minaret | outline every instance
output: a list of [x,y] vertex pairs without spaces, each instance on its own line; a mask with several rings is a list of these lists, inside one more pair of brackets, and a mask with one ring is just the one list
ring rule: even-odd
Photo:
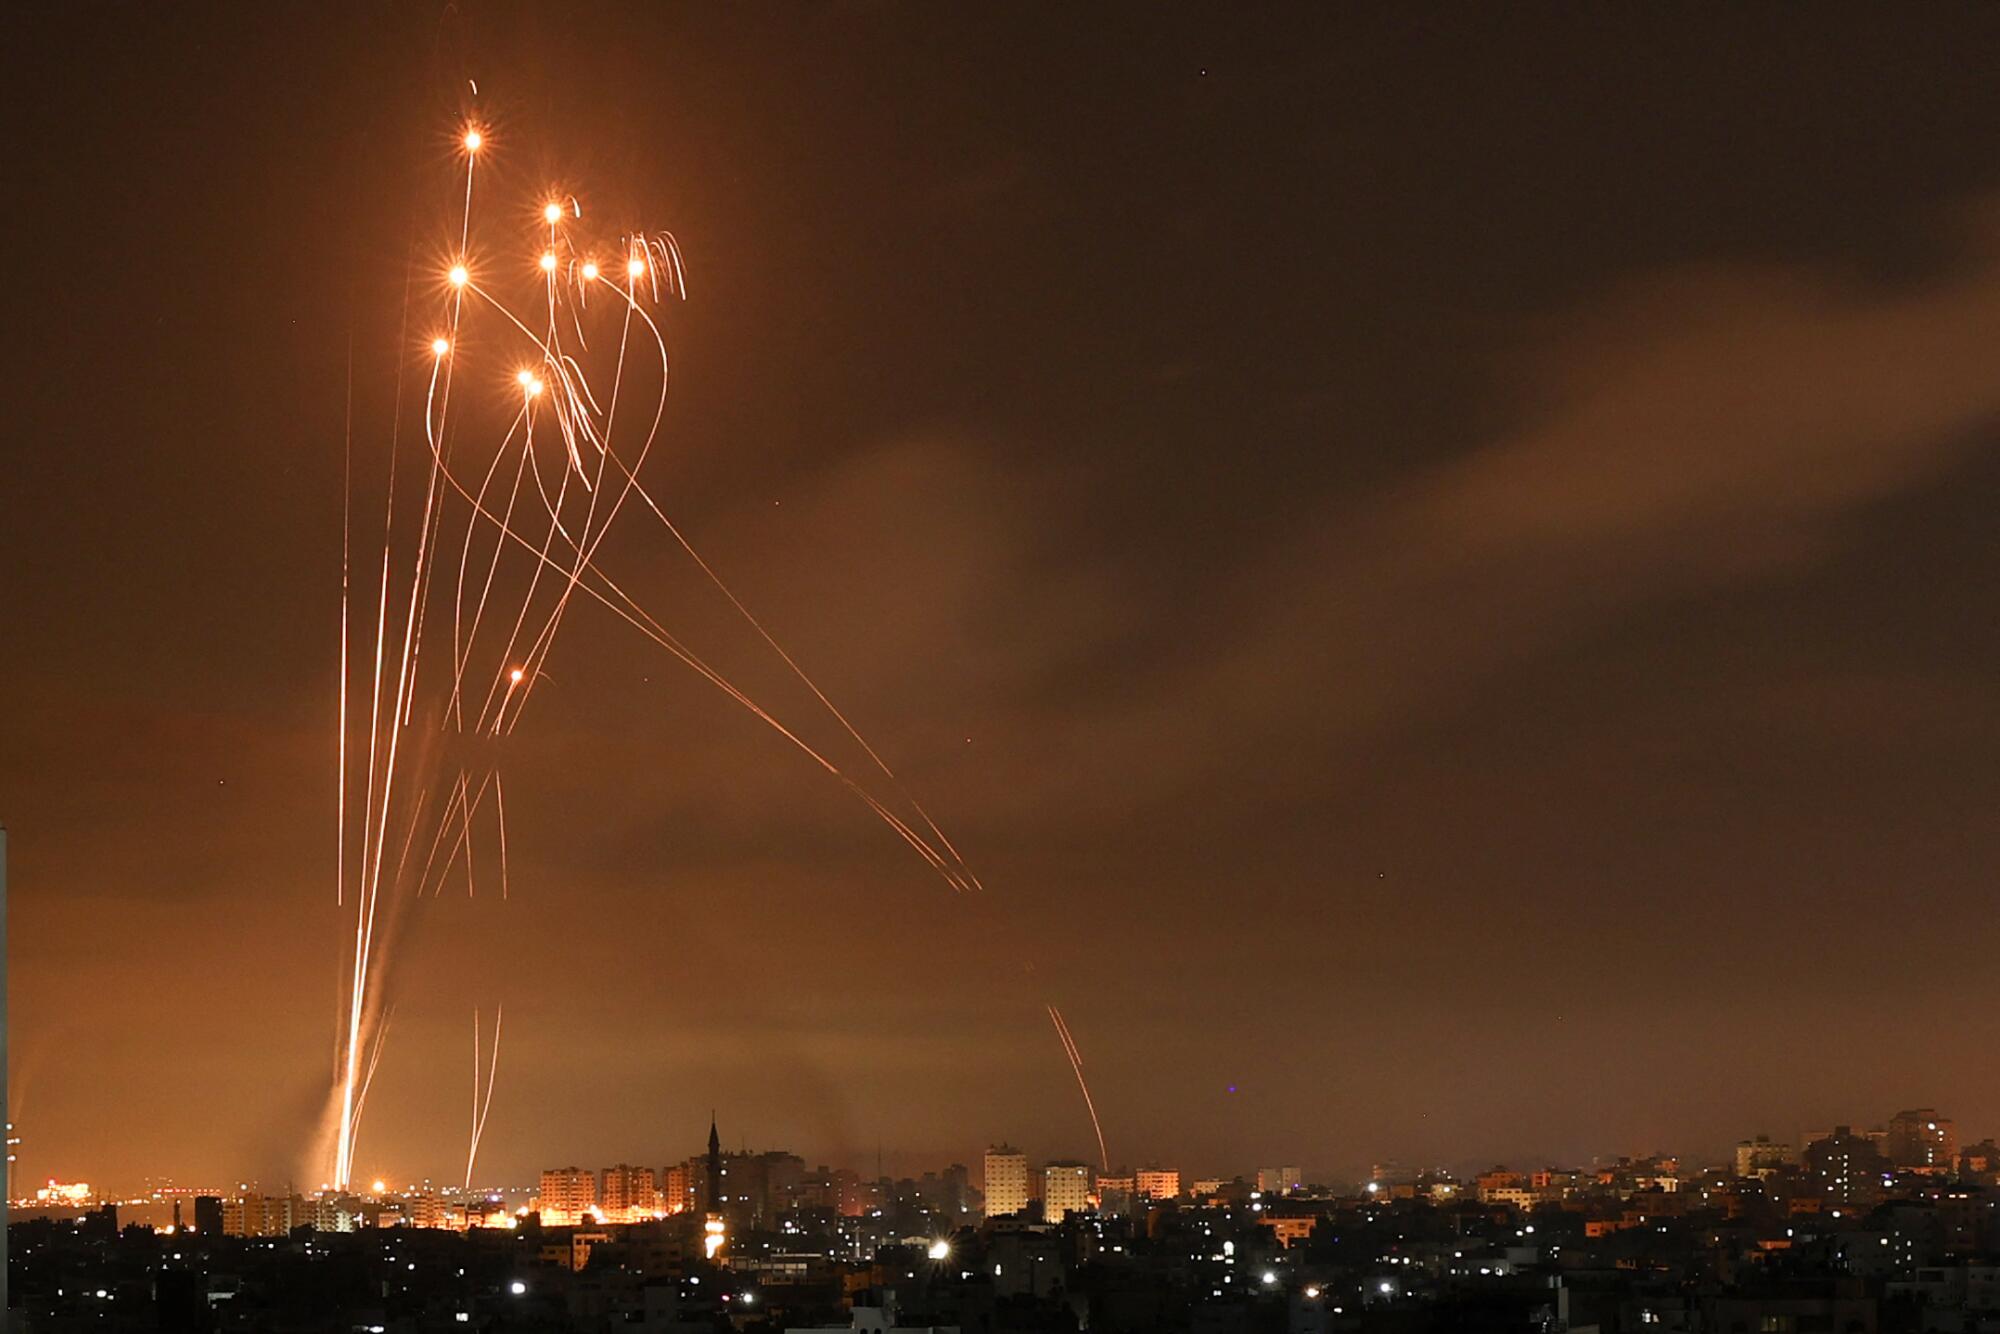
[[722,1184],[723,1172],[718,1128],[712,1111],[706,1165],[707,1191],[707,1214],[703,1227],[705,1257],[712,1262],[727,1240],[723,1205]]
[[707,1185],[707,1195],[710,1211],[722,1213],[722,1171],[719,1135],[714,1115],[712,1111],[706,1163]]

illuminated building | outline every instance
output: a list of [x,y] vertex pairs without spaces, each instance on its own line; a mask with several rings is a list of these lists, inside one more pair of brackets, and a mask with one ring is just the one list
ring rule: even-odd
[[296,1228],[317,1226],[317,1203],[298,1196],[276,1197],[245,1195],[221,1201],[221,1230],[224,1235],[239,1237],[286,1237]]
[[1045,1222],[1060,1223],[1071,1213],[1087,1213],[1091,1208],[1091,1171],[1085,1164],[1073,1163],[1050,1163],[1043,1169],[1042,1192],[1043,1217]]
[[990,1147],[985,1153],[983,1184],[985,1199],[984,1211],[987,1218],[1004,1217],[1026,1210],[1029,1202],[1029,1176],[1026,1154],[1010,1145],[1003,1144]]
[[1152,1200],[1170,1200],[1178,1198],[1180,1191],[1180,1179],[1178,1170],[1155,1168],[1146,1168],[1138,1171],[1134,1177],[1136,1193],[1139,1197]]
[[81,1206],[89,1203],[93,1197],[89,1183],[63,1183],[51,1178],[45,1187],[38,1188],[35,1194],[35,1201],[40,1204]]
[[409,1226],[417,1228],[435,1229],[447,1227],[452,1221],[452,1212],[443,1200],[429,1192],[422,1192],[406,1200],[404,1214]]
[[514,1224],[514,1220],[507,1210],[504,1202],[497,1195],[483,1200],[473,1200],[465,1203],[461,1212],[465,1227],[511,1228]]
[[1898,1167],[1928,1173],[1947,1173],[1954,1169],[1958,1153],[1958,1138],[1954,1121],[1940,1116],[1932,1107],[1900,1111],[1890,1122],[1883,1147],[1889,1159]]
[[597,1180],[595,1172],[573,1167],[543,1170],[538,1195],[539,1208],[545,1223],[558,1224],[577,1221],[597,1205]]
[[625,1221],[639,1215],[649,1215],[660,1207],[656,1173],[651,1167],[634,1167],[622,1163],[602,1170],[599,1183],[598,1202],[607,1220]]
[[697,1205],[695,1180],[698,1175],[692,1161],[667,1166],[660,1177],[663,1208],[670,1213],[681,1213],[693,1211]]

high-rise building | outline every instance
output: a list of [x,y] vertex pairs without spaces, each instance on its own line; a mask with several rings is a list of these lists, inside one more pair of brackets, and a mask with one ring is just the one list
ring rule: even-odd
[[635,1214],[649,1214],[658,1207],[657,1177],[653,1168],[641,1166],[637,1167],[621,1164],[601,1170],[597,1201],[611,1221],[621,1221]]
[[962,1164],[953,1163],[942,1172],[926,1172],[917,1183],[917,1193],[927,1206],[943,1214],[954,1216],[967,1212],[970,1190],[968,1169]]
[[1179,1171],[1154,1167],[1140,1169],[1135,1175],[1135,1187],[1137,1195],[1145,1199],[1160,1200],[1177,1199],[1180,1193]]
[[698,1175],[696,1165],[691,1160],[664,1168],[660,1176],[663,1207],[670,1213],[692,1212],[697,1206],[697,1193],[695,1183]]
[[1933,1107],[1900,1111],[1889,1123],[1884,1149],[1889,1158],[1897,1167],[1921,1172],[1943,1174],[1952,1172],[1958,1153],[1958,1140],[1954,1121],[1940,1116]]
[[1100,1174],[1095,1181],[1100,1212],[1110,1215],[1122,1215],[1132,1208],[1137,1192],[1135,1175],[1120,1168],[1120,1174],[1112,1175]]
[[1766,1178],[1796,1160],[1791,1145],[1772,1141],[1768,1136],[1760,1134],[1753,1139],[1737,1143],[1734,1158],[1735,1175],[1740,1178]]
[[223,1216],[223,1200],[218,1196],[198,1195],[194,1203],[195,1230],[198,1235],[212,1237],[224,1235]]
[[1091,1171],[1086,1164],[1071,1162],[1047,1164],[1042,1172],[1042,1205],[1044,1222],[1061,1223],[1070,1213],[1086,1213],[1091,1209]]
[[1804,1165],[1808,1181],[1826,1209],[1858,1209],[1872,1206],[1880,1197],[1883,1177],[1890,1165],[1869,1137],[1854,1134],[1849,1126],[1840,1125],[1826,1136],[1809,1143],[1804,1150]]
[[968,1213],[971,1194],[969,1171],[963,1163],[953,1163],[947,1167],[942,1175],[943,1191],[940,1207],[943,1211],[955,1215]]
[[839,1168],[832,1175],[832,1180],[836,1212],[844,1217],[857,1218],[866,1213],[871,1197],[868,1186],[854,1169]]
[[985,1197],[985,1215],[990,1218],[1009,1216],[1025,1210],[1029,1202],[1029,1176],[1026,1154],[1010,1145],[1002,1144],[989,1147],[985,1154],[983,1186]]
[[1293,1166],[1259,1168],[1257,1174],[1257,1190],[1264,1194],[1281,1194],[1300,1189],[1303,1183],[1301,1169]]
[[756,1210],[757,1226],[776,1228],[779,1214],[793,1207],[803,1192],[806,1170],[803,1159],[792,1153],[773,1150],[758,1155],[761,1164],[763,1193]]
[[720,1154],[719,1165],[720,1194],[708,1212],[722,1214],[732,1230],[741,1231],[764,1227],[784,1206],[782,1202],[798,1192],[803,1180],[803,1162],[794,1155],[781,1152],[737,1152]]
[[350,1195],[327,1193],[310,1202],[310,1212],[307,1219],[316,1231],[326,1233],[354,1232],[361,1225],[360,1200]]
[[597,1206],[597,1178],[594,1172],[573,1167],[543,1170],[538,1198],[540,1211],[545,1222],[557,1224],[576,1222],[587,1211]]
[[316,1203],[298,1196],[276,1197],[246,1195],[220,1201],[221,1224],[219,1229],[224,1235],[240,1237],[286,1237],[296,1228],[317,1226]]

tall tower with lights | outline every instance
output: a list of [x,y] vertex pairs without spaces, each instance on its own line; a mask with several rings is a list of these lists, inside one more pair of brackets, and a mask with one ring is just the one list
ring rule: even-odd
[[726,1241],[726,1227],[724,1219],[723,1168],[718,1129],[713,1111],[706,1159],[707,1213],[704,1223],[704,1248],[706,1258],[713,1260]]
[[712,1113],[705,1166],[706,1174],[706,1203],[711,1211],[720,1212],[722,1207],[722,1181],[723,1173],[719,1135],[715,1118]]

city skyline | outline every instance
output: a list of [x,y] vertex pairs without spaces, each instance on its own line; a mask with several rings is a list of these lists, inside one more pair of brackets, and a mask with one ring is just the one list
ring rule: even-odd
[[[946,1167],[963,1173],[990,1197],[985,1216],[1013,1213],[1042,1198],[1044,1173],[1075,1167],[1084,1181],[1140,1181],[1148,1172],[1177,1183],[1167,1197],[1203,1182],[1255,1182],[1261,1190],[1282,1192],[1303,1183],[1319,1188],[1357,1187],[1390,1178],[1436,1176],[1468,1180],[1513,1170],[1596,1169],[1605,1165],[1659,1160],[1682,1164],[1691,1172],[1731,1166],[1738,1177],[1757,1176],[1764,1168],[1798,1164],[1809,1145],[1831,1137],[1856,1135],[1901,1169],[1947,1172],[1957,1168],[1963,1150],[1991,1154],[1995,1135],[1960,1131],[1958,1119],[1932,1107],[1906,1108],[1872,1121],[1842,1121],[1776,1137],[1760,1128],[1717,1153],[1668,1144],[1566,1157],[1523,1153],[1503,1157],[1409,1162],[1376,1155],[1363,1166],[1330,1166],[1293,1155],[1304,1167],[1185,1164],[1158,1157],[1099,1168],[1058,1151],[1035,1152],[1002,1140],[987,1141],[978,1149],[940,1157],[908,1150],[880,1151],[870,1160],[828,1161],[824,1155],[794,1152],[795,1146],[714,1142],[710,1147],[727,1158],[785,1157],[818,1171],[835,1171],[858,1182],[905,1180]],[[657,1191],[663,1196],[697,1198],[700,1154],[659,1166],[646,1154],[630,1154],[610,1166],[543,1168],[518,1181],[486,1176],[466,1190],[437,1175],[366,1171],[354,1189],[364,1194],[399,1194],[421,1189],[454,1196],[498,1189],[521,1192],[538,1176],[546,1193],[551,1173],[582,1174],[591,1203],[630,1204],[608,1184],[614,1174],[644,1173],[647,1183],[618,1189]],[[82,1180],[96,1192],[90,1198],[114,1199],[167,1190],[183,1195],[199,1190],[252,1190],[261,1183],[229,1174],[199,1186],[172,1172],[149,1174],[135,1191],[129,1183],[111,1184],[87,1172],[69,1171],[45,1178],[31,1171],[11,1197],[25,1203],[61,1204]],[[286,1189],[314,1194],[333,1191],[332,1183],[283,1179]],[[1003,1203],[995,1206],[987,1186],[998,1160],[1004,1175]],[[1273,1173],[1287,1178],[1275,1188],[1264,1180]]]
[[[364,1175],[532,1179],[549,1161],[664,1163],[649,1139],[720,1110],[731,1137],[837,1163],[958,1161],[1005,1136],[1043,1162],[1349,1172],[1372,1161],[1559,1162],[1660,1151],[1725,1158],[1746,1134],[1784,1138],[1934,1104],[1980,1138],[2000,1127],[2000,1068],[1982,1058],[2000,966],[1989,869],[2000,859],[2000,627],[1986,614],[2000,401],[2000,168],[1987,141],[2000,91],[1965,52],[2000,49],[2000,14],[1957,10],[1921,30],[1849,13],[1813,27],[1720,8],[1700,35],[1663,13],[1624,9],[1587,25],[1470,11],[1235,16],[1115,6],[1050,22],[1023,13],[522,4],[450,14],[278,7],[131,13],[106,32],[62,9],[6,16],[20,69],[14,427],[1,499],[0,818],[8,830],[9,1110],[33,1176],[315,1181],[332,1074],[352,1104],[379,1050],[352,1168]],[[888,816],[603,607],[579,605],[536,670],[494,678],[536,692],[528,726],[463,748],[506,769],[503,883],[398,898],[394,955],[358,969],[341,699],[344,542],[425,456],[419,385],[461,350],[432,332],[449,283],[476,285],[606,217],[687,282],[651,305],[674,369],[645,485],[758,618],[753,631],[658,526],[615,530],[602,558],[652,615],[817,744],[878,755]],[[499,439],[519,395],[500,319],[466,325],[459,409]],[[339,1009],[366,990],[387,1039]]]
[[1019,1217],[1054,1225],[1079,1217],[1126,1216],[1179,1202],[1248,1204],[1253,1211],[1293,1200],[1406,1199],[1503,1205],[1529,1214],[1607,1192],[1644,1195],[1778,1190],[1818,1200],[1817,1208],[1866,1210],[1901,1191],[2000,1189],[2000,1141],[1960,1136],[1956,1121],[1934,1107],[1903,1109],[1874,1128],[1835,1125],[1780,1142],[1762,1133],[1740,1140],[1724,1162],[1706,1162],[1660,1152],[1593,1158],[1589,1163],[1496,1164],[1461,1173],[1440,1165],[1378,1162],[1356,1180],[1325,1179],[1292,1165],[1206,1176],[1157,1163],[1099,1170],[1086,1163],[1035,1155],[1007,1142],[990,1143],[974,1161],[929,1165],[919,1177],[817,1163],[783,1148],[725,1149],[713,1121],[705,1148],[661,1167],[623,1162],[599,1167],[543,1167],[536,1185],[488,1183],[468,1188],[428,1179],[361,1181],[349,1190],[286,1181],[279,1195],[257,1181],[205,1186],[154,1179],[137,1192],[53,1179],[13,1200],[22,1216],[81,1219],[109,1204],[126,1220],[160,1231],[170,1209],[168,1234],[185,1229],[184,1209],[225,1210],[229,1235],[287,1235],[300,1225],[340,1233],[362,1227],[479,1228],[624,1226],[685,1216],[721,1218],[728,1235],[772,1230],[800,1211],[856,1218],[879,1215],[893,1199],[921,1198],[955,1229]]

